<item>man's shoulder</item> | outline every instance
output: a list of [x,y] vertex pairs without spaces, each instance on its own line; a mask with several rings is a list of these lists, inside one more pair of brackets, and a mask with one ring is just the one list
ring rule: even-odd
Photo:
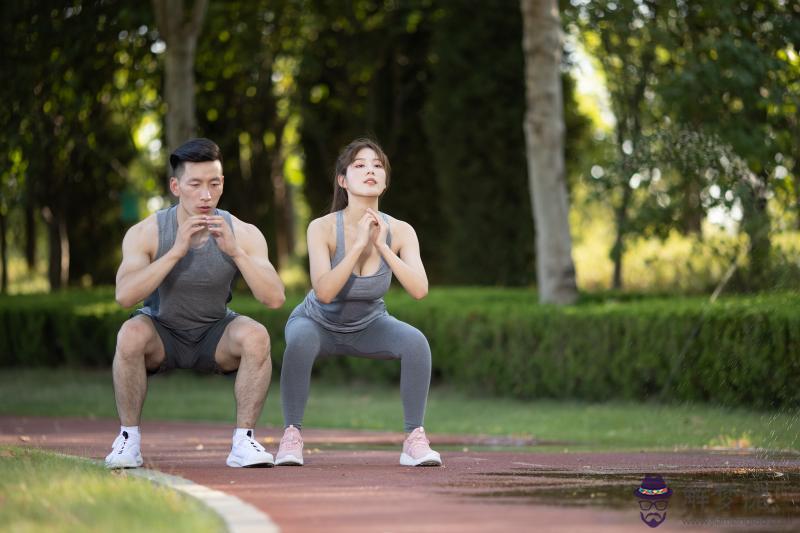
[[158,227],[157,214],[153,213],[144,219],[134,225],[126,231],[126,236],[148,236],[152,233],[157,233]]
[[154,253],[154,243],[158,243],[158,224],[156,214],[152,214],[141,221],[135,224],[130,228],[126,232],[123,243],[123,247],[132,251],[137,250],[151,254]]
[[260,229],[253,224],[243,221],[228,211],[233,227],[234,234],[238,237],[251,238],[257,238],[260,236],[262,239],[264,236]]

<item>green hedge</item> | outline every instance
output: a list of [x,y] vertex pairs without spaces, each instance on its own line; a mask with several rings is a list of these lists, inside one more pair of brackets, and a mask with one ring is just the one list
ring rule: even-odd
[[[711,305],[704,298],[596,298],[565,308],[538,305],[531,291],[498,289],[439,288],[419,303],[396,291],[387,296],[387,304],[391,313],[423,330],[432,345],[434,380],[495,394],[526,398],[553,398],[700,401],[765,408],[800,407],[800,294],[777,294],[724,298]],[[131,312],[117,307],[109,290],[0,298],[0,365],[108,365],[112,360],[117,329]],[[315,372],[384,382],[398,379],[399,364],[353,358],[337,358],[318,363]],[[291,296],[283,308],[274,312],[261,306],[250,297],[236,296],[231,307],[264,323],[272,334],[274,362],[278,371],[284,347],[283,327],[290,311],[302,296]]]

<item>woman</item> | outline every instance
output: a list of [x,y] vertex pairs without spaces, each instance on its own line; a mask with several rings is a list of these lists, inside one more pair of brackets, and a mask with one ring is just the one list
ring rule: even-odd
[[316,358],[340,354],[401,361],[401,392],[407,436],[399,462],[406,466],[440,466],[442,462],[439,454],[431,449],[422,426],[430,379],[431,354],[427,339],[419,330],[387,314],[383,298],[394,274],[405,289],[416,299],[424,297],[428,290],[428,281],[420,256],[416,233],[410,225],[378,211],[379,200],[389,184],[390,171],[388,159],[378,144],[370,139],[358,139],[346,146],[337,159],[334,176],[334,197],[330,213],[311,222],[307,232],[310,274],[313,289],[291,314],[285,329],[286,347],[281,372],[281,396],[286,429],[276,457],[276,465],[303,465],[300,429],[308,396],[312,367]]

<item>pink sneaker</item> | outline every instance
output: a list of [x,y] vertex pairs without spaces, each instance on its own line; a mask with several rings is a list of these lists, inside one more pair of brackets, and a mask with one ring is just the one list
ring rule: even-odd
[[442,461],[439,453],[431,449],[429,445],[430,443],[425,434],[423,427],[418,427],[407,437],[403,445],[403,451],[400,458],[400,464],[404,466],[442,466]]
[[304,464],[303,459],[303,441],[299,430],[291,424],[286,429],[280,443],[279,449],[276,456],[275,465],[296,466],[301,466]]

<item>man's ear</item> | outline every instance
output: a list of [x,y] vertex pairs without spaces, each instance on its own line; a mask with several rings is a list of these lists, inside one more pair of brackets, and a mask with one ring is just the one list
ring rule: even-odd
[[180,196],[179,195],[179,189],[178,178],[174,176],[171,176],[169,182],[169,186],[170,192],[176,197]]

